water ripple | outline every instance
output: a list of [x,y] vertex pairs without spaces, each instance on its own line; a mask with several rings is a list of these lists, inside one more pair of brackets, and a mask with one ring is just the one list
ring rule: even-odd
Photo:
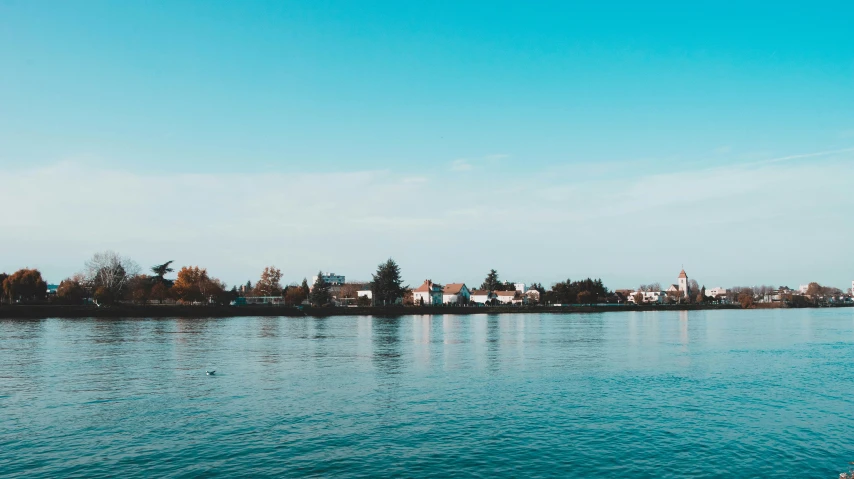
[[620,313],[577,315],[522,315],[300,318],[0,321],[0,476],[17,477],[442,477],[601,477],[629,475],[634,478],[836,477],[854,457],[854,406],[850,392],[854,370],[854,315],[851,310],[804,311],[704,311],[685,313]]

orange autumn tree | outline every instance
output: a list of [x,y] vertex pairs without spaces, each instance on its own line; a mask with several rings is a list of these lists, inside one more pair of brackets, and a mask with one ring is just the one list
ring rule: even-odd
[[282,274],[280,270],[274,266],[271,266],[264,269],[259,280],[255,285],[254,294],[261,297],[278,296],[282,294],[282,289],[281,282]]
[[19,302],[37,302],[45,299],[47,286],[46,282],[43,280],[39,270],[26,268],[17,271],[5,278],[0,286],[4,295],[8,298],[10,303]]
[[205,269],[196,266],[192,267],[185,266],[181,268],[172,287],[172,291],[176,298],[184,302],[209,302],[223,294],[225,286],[220,280],[210,277]]

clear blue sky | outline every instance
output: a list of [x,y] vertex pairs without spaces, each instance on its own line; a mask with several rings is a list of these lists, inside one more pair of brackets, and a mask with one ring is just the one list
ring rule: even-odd
[[324,269],[363,279],[388,255],[398,259],[410,284],[424,280],[478,282],[492,266],[509,279],[550,282],[568,277],[601,275],[612,288],[673,280],[681,265],[707,286],[762,283],[795,285],[814,280],[842,287],[854,280],[851,215],[854,175],[854,6],[849,2],[732,2],[455,2],[283,1],[259,2],[53,2],[0,0],[0,185],[10,193],[38,196],[0,214],[11,232],[0,237],[0,270],[36,265],[54,282],[78,270],[92,252],[109,247],[148,265],[165,260],[205,266],[230,283],[256,278],[265,264],[277,264],[290,282]]

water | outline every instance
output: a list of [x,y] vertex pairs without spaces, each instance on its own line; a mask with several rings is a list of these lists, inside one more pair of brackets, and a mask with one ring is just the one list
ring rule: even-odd
[[86,320],[0,321],[0,476],[9,477],[577,477],[787,477],[836,478],[854,455],[854,309],[666,312],[570,315],[412,316],[393,319],[364,317],[308,318],[242,318],[195,320]]

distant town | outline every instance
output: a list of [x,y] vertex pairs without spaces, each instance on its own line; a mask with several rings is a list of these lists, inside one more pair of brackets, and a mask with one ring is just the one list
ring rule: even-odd
[[[540,283],[528,284],[501,279],[497,270],[490,270],[480,285],[469,285],[463,282],[437,282],[429,278],[414,286],[404,284],[399,266],[392,258],[380,264],[370,280],[348,282],[344,275],[320,271],[309,280],[282,286],[282,271],[274,266],[264,268],[256,281],[229,287],[202,267],[185,265],[176,271],[171,260],[153,266],[144,271],[133,260],[111,251],[96,254],[86,262],[81,272],[58,283],[47,283],[38,269],[23,268],[10,274],[0,273],[0,304],[10,305],[31,304],[85,305],[107,306],[116,304],[161,305],[207,305],[230,306],[257,305],[332,307],[411,306],[453,306],[479,307],[504,306],[653,305],[730,305],[747,309],[757,307],[804,307],[854,304],[852,289],[844,290],[809,281],[797,287],[761,285],[757,286],[708,287],[700,284],[683,269],[674,276],[675,282],[664,286],[656,282],[628,289],[609,290],[600,279],[569,279],[546,286]],[[165,277],[174,272],[178,273],[175,280]]]

